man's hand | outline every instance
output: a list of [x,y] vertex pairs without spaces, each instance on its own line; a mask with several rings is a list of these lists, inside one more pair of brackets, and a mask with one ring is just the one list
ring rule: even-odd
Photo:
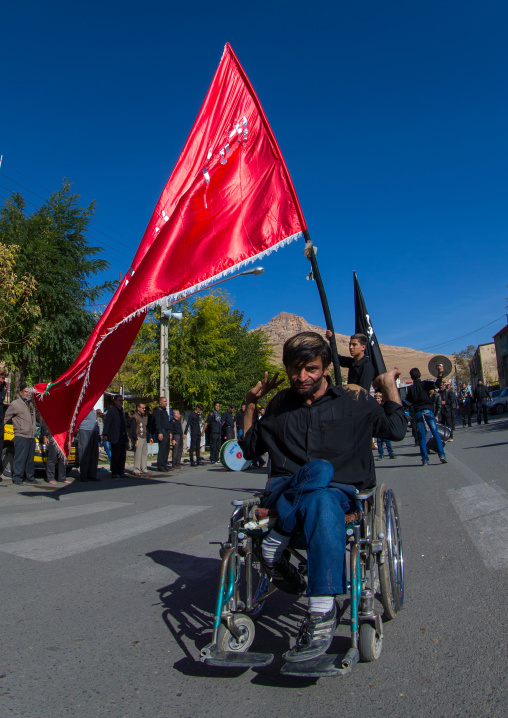
[[258,400],[283,383],[284,379],[278,380],[278,372],[270,379],[267,371],[264,374],[264,381],[259,381],[246,395],[246,404],[256,404]]
[[138,446],[138,439],[136,439],[134,446],[136,449]]
[[49,444],[49,440],[47,436],[44,436],[43,439],[43,443],[44,445],[48,445]]
[[149,441],[150,444],[153,444],[153,439],[152,437]]
[[396,384],[396,380],[401,374],[400,370],[396,367],[395,368],[380,375],[374,379],[373,384],[374,389],[381,391],[385,400],[390,400],[402,405],[402,403]]

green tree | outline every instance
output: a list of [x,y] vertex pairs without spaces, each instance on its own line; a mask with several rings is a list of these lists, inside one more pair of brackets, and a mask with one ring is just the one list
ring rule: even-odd
[[[17,275],[16,269],[20,248],[16,245],[7,246],[0,243],[0,253],[1,257],[0,268],[0,347],[5,365],[8,369],[15,368],[10,358],[22,345],[34,346],[39,335],[40,325],[37,321],[40,316],[40,308],[33,298],[37,288],[37,284],[33,276],[29,273]],[[19,329],[28,316],[33,320],[25,333],[20,333]]]
[[[208,408],[217,397],[224,406],[231,403],[237,406],[243,401],[246,391],[263,376],[264,371],[273,371],[271,350],[265,335],[260,331],[249,331],[249,322],[244,320],[244,314],[232,307],[226,293],[210,293],[176,305],[174,309],[183,313],[182,321],[171,320],[169,324],[169,374],[171,402],[182,410],[194,407],[197,402],[202,402]],[[156,399],[159,392],[160,320],[160,310],[150,314],[141,329],[121,372],[126,384],[132,392]]]
[[20,373],[22,379],[29,377],[38,381],[54,379],[70,365],[82,348],[97,320],[87,306],[96,302],[103,292],[113,290],[117,282],[108,281],[98,285],[91,284],[91,277],[109,267],[109,263],[99,256],[103,249],[89,245],[86,234],[94,209],[94,202],[84,209],[78,205],[79,195],[71,193],[71,184],[65,180],[61,189],[51,194],[39,209],[28,215],[25,201],[19,193],[12,193],[0,212],[0,234],[3,244],[20,247],[16,262],[16,274],[19,280],[28,274],[32,275],[37,285],[31,299],[40,309],[40,315],[32,311],[19,318],[18,337],[31,336],[38,331],[37,342],[9,343],[9,357]]
[[458,382],[461,383],[463,382],[470,383],[470,373],[469,369],[471,361],[477,348],[473,345],[469,345],[468,347],[453,355],[455,362]]

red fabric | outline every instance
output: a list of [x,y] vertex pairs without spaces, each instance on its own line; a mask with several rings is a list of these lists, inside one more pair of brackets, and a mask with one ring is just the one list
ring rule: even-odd
[[35,387],[36,404],[58,444],[68,456],[72,438],[79,425],[108,386],[128,353],[150,306],[166,297],[173,301],[206,286],[260,255],[299,237],[306,227],[294,188],[279,148],[259,102],[242,67],[228,44],[200,111],[173,172],[159,200],[128,272],[74,364],[53,385],[40,384]]

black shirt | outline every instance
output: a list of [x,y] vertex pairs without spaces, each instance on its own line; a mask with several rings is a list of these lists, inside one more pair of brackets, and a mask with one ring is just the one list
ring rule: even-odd
[[329,384],[327,392],[311,404],[307,404],[298,393],[290,389],[279,392],[269,403],[262,421],[256,421],[240,442],[246,459],[253,459],[268,451],[270,457],[273,476],[292,476],[306,463],[314,459],[323,459],[329,461],[335,469],[334,481],[353,485],[360,489],[374,486],[376,482],[372,449],[372,436],[401,441],[405,436],[407,424],[403,407],[389,400],[382,406],[362,389],[355,387],[342,387]]
[[352,357],[340,356],[339,354],[339,360],[340,366],[349,368],[347,383],[359,385],[369,393],[375,374],[375,369],[369,357],[365,356],[355,363]]
[[234,427],[234,420],[232,414],[228,411],[227,411],[223,414],[222,419],[222,424],[226,427]]
[[185,436],[188,432],[190,426],[190,432],[191,436],[201,435],[200,416],[194,411],[189,414],[184,432]]
[[208,416],[206,421],[207,425],[207,429],[213,434],[221,434],[221,425],[222,421],[220,413],[213,409]]
[[182,426],[180,420],[173,419],[170,423],[170,426],[169,431],[173,437],[178,436],[183,434]]
[[239,409],[234,418],[236,425],[237,431],[243,431],[244,425],[244,418],[245,412]]
[[419,380],[414,381],[413,385],[409,387],[406,396],[406,401],[413,405],[415,413],[416,412],[427,410],[433,411],[433,403],[428,392],[432,389],[440,389],[442,382],[442,377],[438,377],[436,381],[427,380],[423,381]]
[[487,388],[483,384],[477,386],[474,392],[474,398],[475,402],[479,402],[486,403],[486,399],[491,399],[491,395]]

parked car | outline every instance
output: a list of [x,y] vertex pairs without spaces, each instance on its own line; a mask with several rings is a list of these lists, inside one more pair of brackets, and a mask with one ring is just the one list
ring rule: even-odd
[[[12,478],[14,451],[14,429],[12,423],[4,424],[4,445],[2,455],[3,470],[2,475],[3,478]],[[35,471],[41,470],[45,472],[47,460],[47,449],[40,439],[40,427],[37,427],[36,440],[34,456]],[[77,441],[77,437],[72,444],[70,454],[66,468],[66,473],[69,474],[73,468],[79,467]]]
[[501,390],[499,395],[489,402],[487,406],[490,413],[495,414],[501,414],[508,411],[508,388],[504,388],[506,389]]

